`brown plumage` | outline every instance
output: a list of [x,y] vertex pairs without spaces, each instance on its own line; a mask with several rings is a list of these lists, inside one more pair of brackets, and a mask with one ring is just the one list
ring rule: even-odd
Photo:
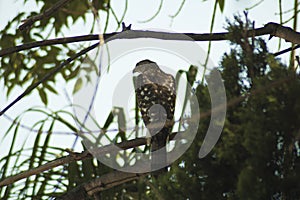
[[[149,60],[144,60],[137,63],[133,73],[137,73],[134,84],[135,87],[137,103],[141,113],[143,121],[145,124],[151,135],[151,153],[162,148],[166,145],[167,140],[168,136],[171,132],[174,122],[173,118],[174,114],[176,97],[176,93],[175,88],[176,88],[175,81],[173,76],[162,71],[156,63]],[[167,158],[166,157],[166,152],[161,155],[152,156],[152,165],[155,169],[162,164],[166,165]]]

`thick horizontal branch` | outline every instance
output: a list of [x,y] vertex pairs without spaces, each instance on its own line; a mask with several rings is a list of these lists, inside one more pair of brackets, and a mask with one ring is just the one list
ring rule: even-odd
[[292,28],[280,25],[280,24],[275,23],[271,22],[273,23],[269,23],[265,26],[266,28],[271,30],[270,35],[271,37],[275,36],[286,40],[287,42],[291,42],[296,44],[300,44],[300,33],[293,30]]
[[[179,33],[159,32],[153,31],[133,30],[129,30],[124,32],[118,32],[105,34],[103,35],[106,42],[117,39],[129,39],[146,38],[150,38],[166,40],[172,40],[203,41],[216,41],[227,40],[229,32],[215,33],[210,34],[206,33],[205,34],[187,33]],[[288,27],[282,26],[280,24],[272,23],[268,23],[263,27],[251,30],[247,30],[247,34],[249,37],[267,35],[279,37],[284,39],[287,41],[292,42],[296,44],[300,44],[300,33],[297,32]],[[64,38],[60,38],[29,43],[1,50],[0,53],[0,57],[16,52],[29,49],[43,46],[63,44],[69,43],[80,42],[95,40],[99,40],[99,35],[89,35],[70,37]]]
[[[84,160],[88,158],[91,158],[92,156],[88,150],[87,150],[80,153],[70,153],[70,155],[57,159],[45,164],[38,167],[21,173],[7,178],[1,181],[0,182],[0,187],[11,184],[19,180],[26,178],[30,176],[35,175],[54,168],[58,166],[64,165],[70,163],[74,161]],[[138,138],[136,139],[130,140],[122,142],[118,144],[112,145],[108,145],[101,147],[98,148],[96,153],[99,155],[104,155],[108,152],[112,153],[112,149],[115,149],[115,146],[117,146],[121,149],[124,150],[136,147],[147,144],[147,139],[145,138]],[[175,133],[171,135],[175,135],[177,133]]]
[[[11,184],[17,181],[28,177],[34,175],[41,173],[45,171],[50,170],[58,166],[64,165],[75,161],[84,160],[93,157],[89,150],[86,150],[81,153],[70,153],[70,155],[57,159],[45,164],[35,168],[7,178],[1,181],[0,182],[0,187]],[[109,153],[113,153],[113,151],[116,151],[116,146],[119,147],[119,150],[124,150],[136,147],[147,144],[147,139],[145,138],[138,138],[122,142],[117,144],[112,144],[101,147],[100,146],[97,150],[93,150],[93,153],[95,153],[98,155],[104,155],[109,152]],[[182,132],[175,132],[170,135],[170,141],[174,138],[176,134],[180,133]]]

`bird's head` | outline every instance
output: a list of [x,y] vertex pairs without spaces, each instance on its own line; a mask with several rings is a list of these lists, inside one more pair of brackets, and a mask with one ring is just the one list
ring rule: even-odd
[[152,73],[158,70],[160,70],[157,64],[154,62],[150,60],[146,59],[147,60],[143,60],[137,63],[133,71],[133,72],[135,75]]

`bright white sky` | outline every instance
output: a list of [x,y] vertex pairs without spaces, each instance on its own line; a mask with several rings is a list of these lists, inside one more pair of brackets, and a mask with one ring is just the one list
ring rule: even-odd
[[[166,31],[173,31],[183,33],[209,33],[210,25],[213,9],[213,1],[186,1],[182,10],[177,17],[172,20],[169,16],[175,14],[181,4],[181,0],[165,0],[162,6],[162,9],[156,18],[149,22],[145,23],[139,22],[149,19],[157,10],[161,0],[146,1],[148,0],[128,0],[128,9],[124,21],[127,24],[132,24],[132,29],[158,29]],[[132,70],[136,62],[146,57],[144,52],[136,53],[129,52],[117,59],[111,69],[111,74],[115,75],[102,80],[109,80],[111,84],[103,84],[106,88],[99,99],[110,99],[116,85],[111,83],[117,83],[123,75]],[[264,0],[261,4],[249,11],[249,18],[255,21],[255,26],[260,27],[269,22],[279,22],[279,9],[278,2],[273,0]],[[226,18],[232,19],[234,14],[240,13],[243,17],[243,11],[247,8],[251,7],[261,1],[247,1],[243,0],[237,1],[233,0],[225,2],[225,9],[223,13],[218,9],[213,32],[223,32],[226,25]],[[8,1],[0,0],[0,17],[1,21],[0,28],[2,30],[8,20],[12,19],[19,12],[25,10],[30,10],[39,11],[34,2],[29,4],[23,7],[23,1]],[[59,110],[69,103],[64,94],[66,88],[71,96],[72,90],[71,85],[75,83],[73,82],[66,86],[62,81],[57,83],[56,87],[60,93],[59,97],[52,95],[49,101],[49,108],[53,110]],[[32,106],[41,105],[40,100],[35,91],[33,94],[23,99],[7,112],[7,115],[13,118]],[[150,58],[152,58],[161,65],[168,66],[176,66],[182,68],[188,67],[183,59],[172,57],[173,53],[163,53],[160,52],[151,54]],[[66,32],[65,36],[75,36],[89,34],[92,20],[92,16],[88,16],[86,25],[83,21],[78,21],[70,30]],[[228,42],[212,42],[211,58],[214,66],[217,66],[224,51],[229,51],[229,47]],[[11,122],[3,117],[0,117],[0,136],[1,154],[7,152],[9,147],[4,144],[10,144],[12,133],[4,140],[2,140],[6,130]],[[58,146],[69,148],[73,145],[74,136],[69,137],[57,134],[51,141]],[[19,88],[12,92],[9,98],[5,98],[5,90],[1,89],[0,110],[5,106],[24,90]],[[100,125],[107,116],[110,109],[111,102],[107,100],[106,104],[101,103],[103,108],[99,117]],[[112,7],[120,19],[124,9],[125,3],[119,4],[120,1],[112,1]],[[24,124],[30,125],[38,120],[40,116],[31,113],[23,116]],[[273,39],[267,43],[272,52],[277,52],[278,40]],[[111,21],[107,32],[112,32],[116,31],[116,24],[111,15]],[[285,3],[283,9],[285,11],[291,9],[293,5],[290,3]],[[205,52],[207,48],[206,41],[198,43]],[[25,137],[19,137],[18,145],[23,144]],[[24,128],[20,133],[26,136],[30,133]],[[282,49],[290,45],[282,41]],[[291,13],[284,15],[284,20],[288,19],[291,15]],[[30,146],[33,142],[29,140],[25,143]],[[105,14],[101,13],[101,20],[105,18]],[[282,60],[288,60],[284,56]],[[125,67],[131,65],[130,69]],[[290,22],[287,26],[292,26]],[[105,28],[103,23],[102,28]],[[121,63],[126,66],[121,66]],[[124,71],[120,70],[123,67]],[[178,68],[171,68],[175,70]]]

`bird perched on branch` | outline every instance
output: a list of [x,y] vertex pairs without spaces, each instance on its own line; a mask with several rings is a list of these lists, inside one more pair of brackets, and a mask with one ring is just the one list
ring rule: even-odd
[[151,163],[152,169],[158,169],[167,166],[167,160],[166,151],[159,152],[155,153],[154,152],[161,149],[165,147],[169,134],[171,133],[174,122],[173,118],[174,114],[176,97],[176,89],[175,80],[173,76],[162,71],[156,63],[152,61],[148,60],[142,60],[136,64],[136,66],[133,71],[135,77],[134,82],[136,97],[138,105],[143,121],[151,135]]

